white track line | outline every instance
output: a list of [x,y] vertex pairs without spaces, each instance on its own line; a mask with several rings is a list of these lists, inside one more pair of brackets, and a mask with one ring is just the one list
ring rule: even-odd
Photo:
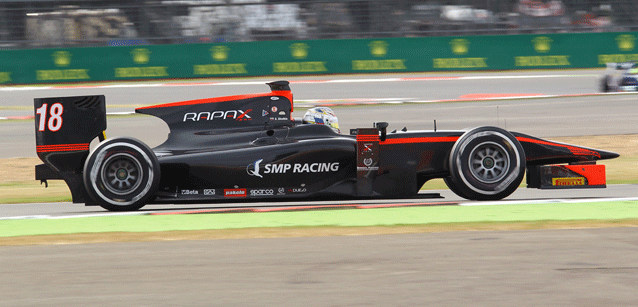
[[629,197],[625,198],[607,198],[575,199],[554,199],[532,200],[519,201],[515,200],[488,201],[458,203],[461,206],[482,206],[505,205],[514,205],[537,204],[564,203],[586,203],[605,202],[628,201],[638,201],[638,197]]
[[[356,83],[379,82],[403,82],[408,81],[412,82],[417,81],[444,81],[467,80],[513,79],[544,78],[562,78],[589,77],[594,76],[589,74],[580,75],[568,74],[559,74],[555,75],[523,75],[501,76],[454,76],[410,77],[376,78],[337,79],[315,80],[293,80],[289,82],[292,84],[323,83]],[[0,91],[27,91],[50,90],[61,89],[65,90],[72,89],[101,88],[141,88],[171,86],[177,87],[182,86],[207,86],[262,85],[265,81],[243,81],[221,82],[208,82],[186,81],[181,83],[177,82],[153,83],[132,83],[116,84],[94,85],[60,86],[12,86],[0,87]],[[277,79],[286,79],[282,77]]]
[[[511,205],[522,205],[545,204],[576,204],[580,203],[584,204],[588,203],[605,202],[630,201],[638,201],[638,197],[626,197],[624,198],[613,198],[569,199],[555,199],[533,200],[510,200],[502,201],[480,202],[471,202],[459,203],[459,206],[488,206]],[[140,215],[147,215],[157,211],[136,211],[134,212],[114,212],[94,213],[74,215],[31,215],[7,217],[0,217],[0,220],[12,220],[35,219],[64,219],[73,218],[96,217],[121,216]]]

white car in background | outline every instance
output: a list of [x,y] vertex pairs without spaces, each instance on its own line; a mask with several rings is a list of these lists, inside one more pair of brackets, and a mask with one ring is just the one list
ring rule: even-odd
[[621,91],[625,92],[634,91],[638,91],[638,64],[631,62],[627,62],[623,63],[606,63],[607,71],[600,82],[600,89],[602,92]]

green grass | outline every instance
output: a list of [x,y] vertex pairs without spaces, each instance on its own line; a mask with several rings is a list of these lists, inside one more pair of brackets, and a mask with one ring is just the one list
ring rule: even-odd
[[219,230],[257,228],[351,227],[399,227],[435,224],[501,223],[524,222],[539,223],[557,221],[565,222],[584,221],[633,221],[638,219],[638,201],[617,201],[613,202],[529,204],[521,205],[487,206],[438,206],[365,209],[321,210],[248,213],[188,214],[170,215],[126,215],[57,219],[38,219],[0,220],[0,237],[94,233],[127,232],[133,233],[142,232],[157,232]]

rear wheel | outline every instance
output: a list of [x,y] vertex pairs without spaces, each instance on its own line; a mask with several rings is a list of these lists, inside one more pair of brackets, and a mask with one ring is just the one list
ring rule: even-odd
[[446,183],[454,193],[462,197],[473,200],[498,200],[506,197],[515,191],[522,181],[526,167],[524,150],[516,138],[510,133],[505,130],[495,127],[479,127],[466,132],[453,146],[449,161],[450,177],[445,179]]
[[110,211],[131,211],[140,209],[153,197],[159,186],[160,174],[159,163],[156,156],[148,146],[140,141],[132,138],[114,138],[100,143],[85,162],[83,178],[86,189],[92,198],[102,207]]
[[600,82],[600,91],[603,92],[608,92],[610,91],[609,84],[609,76],[606,76],[602,78]]

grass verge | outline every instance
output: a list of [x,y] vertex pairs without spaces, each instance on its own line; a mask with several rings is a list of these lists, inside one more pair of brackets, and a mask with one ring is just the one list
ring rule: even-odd
[[638,227],[638,201],[620,201],[616,202],[528,204],[524,205],[489,206],[451,206],[326,210],[247,213],[187,214],[173,215],[118,215],[76,218],[0,220],[0,245],[93,243],[100,242],[193,240],[201,239],[256,238],[281,237],[357,235],[456,231],[505,230],[553,229],[606,227]]

